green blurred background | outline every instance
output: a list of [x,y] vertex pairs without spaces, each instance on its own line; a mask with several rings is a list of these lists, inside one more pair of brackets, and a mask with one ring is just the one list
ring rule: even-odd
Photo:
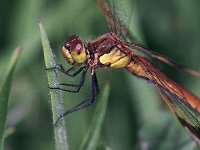
[[[69,35],[78,34],[86,41],[95,38],[110,31],[102,14],[98,8],[94,0],[61,0],[57,1],[53,0],[0,0],[0,48],[1,52],[0,57],[0,85],[9,60],[13,50],[18,46],[23,47],[23,53],[17,66],[14,78],[10,99],[9,112],[7,120],[7,132],[11,134],[5,139],[5,150],[54,150],[54,143],[53,130],[50,125],[52,123],[51,116],[49,91],[47,82],[39,31],[37,20],[41,20],[47,32],[51,46],[55,53],[57,62],[63,64],[68,68],[69,66],[62,57],[60,53],[60,47]],[[97,71],[100,88],[104,85],[105,81],[109,79],[111,86],[111,90],[108,108],[99,144],[114,150],[119,150],[140,149],[148,144],[149,149],[190,149],[194,145],[188,135],[168,109],[154,88],[145,82],[136,78],[124,70],[105,69],[101,69]],[[132,9],[132,15],[130,15],[130,30],[136,35],[136,39],[142,43],[148,48],[168,56],[196,70],[200,71],[200,0],[194,0],[186,1],[178,0],[136,0],[131,3],[132,5],[124,7],[116,4],[116,9],[122,10],[127,8]],[[91,122],[95,105],[91,107],[72,114],[65,118],[66,122],[70,150],[77,150]],[[152,60],[155,64],[169,76],[180,84],[199,96],[200,86],[200,80],[193,77],[181,71]],[[83,100],[90,94],[90,80],[89,75],[83,88],[79,94],[65,93],[65,108],[66,110]],[[62,81],[76,83],[80,77],[73,79],[66,77]]]

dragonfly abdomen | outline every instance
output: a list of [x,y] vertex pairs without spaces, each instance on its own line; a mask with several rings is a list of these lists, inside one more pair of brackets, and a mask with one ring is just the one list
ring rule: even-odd
[[200,99],[173,81],[168,77],[165,75],[149,61],[145,58],[141,56],[135,56],[135,57],[126,67],[126,68],[128,71],[136,76],[143,78],[145,78],[148,80],[152,81],[154,84],[167,89],[169,92],[173,93],[182,98],[188,103],[190,103],[190,105],[200,113]]

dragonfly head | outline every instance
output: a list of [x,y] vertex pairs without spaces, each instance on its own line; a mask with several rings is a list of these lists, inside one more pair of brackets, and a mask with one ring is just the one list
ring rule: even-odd
[[74,64],[75,63],[79,64],[83,63],[87,60],[86,51],[83,43],[79,36],[75,35],[72,36],[68,38],[68,39],[62,47],[61,50],[63,55],[67,60],[70,64]]

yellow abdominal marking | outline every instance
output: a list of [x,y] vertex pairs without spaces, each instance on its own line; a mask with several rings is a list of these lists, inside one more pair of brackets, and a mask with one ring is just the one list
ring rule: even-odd
[[102,55],[100,58],[100,62],[105,65],[110,65],[110,67],[117,68],[121,68],[126,67],[129,63],[130,61],[128,56],[127,56],[119,50],[117,49],[113,49],[110,53]]

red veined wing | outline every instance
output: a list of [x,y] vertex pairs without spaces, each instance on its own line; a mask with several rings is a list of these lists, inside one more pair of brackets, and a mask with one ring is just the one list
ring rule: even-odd
[[184,101],[183,99],[165,89],[159,88],[158,89],[162,97],[165,101],[169,107],[171,111],[175,114],[181,123],[185,128],[191,132],[191,134],[194,140],[200,145],[200,114],[197,110],[193,109],[189,103],[185,102]]
[[[153,84],[158,90],[161,95],[169,107],[172,112],[177,116],[180,121],[192,134],[198,143],[200,144],[199,140],[200,138],[200,100],[189,92],[174,82],[165,75],[159,70],[151,64],[148,60],[140,56],[135,57],[137,58],[133,58],[134,62],[131,66],[130,64],[127,68],[130,72],[137,76],[147,80]],[[111,9],[109,4],[103,0],[96,0],[103,13],[110,27],[113,31],[119,35],[127,36],[131,35],[129,30],[118,17],[114,12],[115,8]],[[200,77],[200,74],[197,72],[166,57],[155,52],[146,50],[146,49],[141,47],[134,44],[129,43],[128,45],[134,50],[138,50],[143,52],[147,54],[153,58],[157,59],[169,65],[180,68],[185,71],[195,76]]]
[[[120,10],[116,11],[116,8],[114,4],[118,2],[116,1],[112,2],[112,0],[96,0],[99,7],[103,13],[111,31],[116,33],[118,35],[123,37],[124,38],[130,37],[133,38],[133,36],[130,32],[128,28],[128,24],[130,23],[125,23],[124,19],[128,20],[125,22],[129,22],[130,20],[130,18],[126,16],[126,17],[123,17],[123,20],[120,19],[117,14],[121,12],[118,11]],[[128,15],[132,14],[130,13],[131,9],[127,15]],[[123,16],[125,16],[125,14],[123,14]],[[131,0],[130,3],[132,3]],[[126,9],[128,8],[123,8]],[[122,13],[120,14],[122,15]]]
[[149,62],[146,58],[139,56],[134,56],[131,63],[127,66],[127,70],[133,74],[141,78],[146,80],[151,83],[155,86],[170,109],[177,117],[180,120],[181,124],[189,130],[199,145],[200,143],[200,99],[192,94],[188,91],[173,81],[165,75],[158,69]]
[[[109,2],[106,2],[106,0],[96,0],[99,7],[103,13],[109,26],[113,32],[114,32],[118,35],[123,37],[125,39],[129,38],[131,39],[135,39],[135,38],[129,29],[129,24],[132,17],[133,19],[133,12],[129,10],[129,13],[120,13],[121,15],[126,17],[119,18],[119,14],[118,11],[120,11],[116,9],[113,1],[111,0],[107,0]],[[173,67],[176,67],[196,77],[200,78],[200,73],[188,67],[177,62],[172,59],[153,51],[148,50],[142,47],[135,44],[130,43],[129,46],[133,48],[146,54],[153,58],[158,60]],[[130,2],[129,6],[134,4]],[[119,6],[120,4],[122,5],[124,3],[120,3]],[[125,11],[126,8],[122,9]],[[116,4],[118,2],[116,1],[115,1]],[[130,16],[127,15],[132,15]],[[126,20],[128,19],[129,21]],[[120,7],[122,7],[121,5]]]

